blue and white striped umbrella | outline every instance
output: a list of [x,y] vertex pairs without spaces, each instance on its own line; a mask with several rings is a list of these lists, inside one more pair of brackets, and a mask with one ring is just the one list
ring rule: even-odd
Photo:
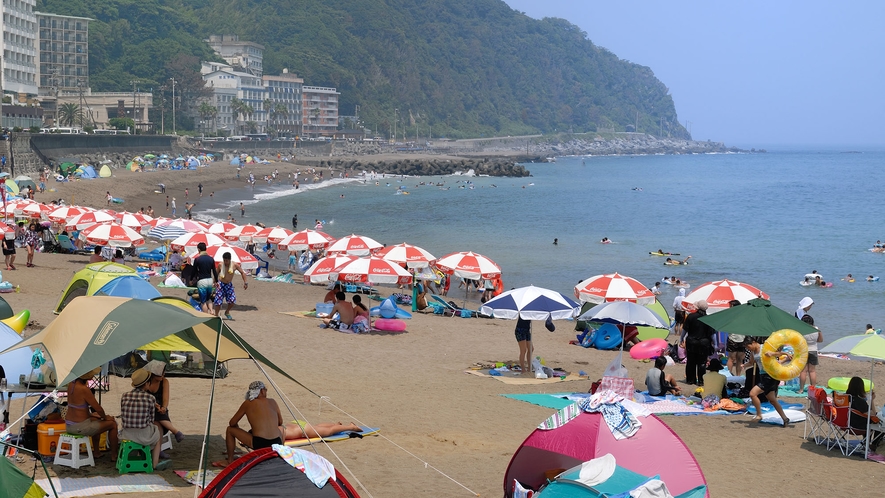
[[163,225],[151,229],[148,233],[148,237],[160,240],[173,240],[189,232],[180,227],[172,225]]
[[483,314],[493,316],[497,318],[512,319],[519,317],[526,320],[545,320],[549,317],[555,320],[562,319],[570,319],[575,317],[580,307],[578,303],[558,292],[543,288],[529,286],[505,292],[485,303],[479,311]]

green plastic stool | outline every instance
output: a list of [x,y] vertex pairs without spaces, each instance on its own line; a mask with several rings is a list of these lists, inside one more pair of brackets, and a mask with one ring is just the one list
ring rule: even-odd
[[127,440],[121,440],[120,447],[117,459],[116,467],[120,474],[125,474],[139,472],[153,473],[153,467],[150,447]]

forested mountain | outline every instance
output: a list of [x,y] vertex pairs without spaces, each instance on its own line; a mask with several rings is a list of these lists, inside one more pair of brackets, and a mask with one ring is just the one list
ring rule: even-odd
[[414,130],[417,124],[423,136],[430,125],[434,136],[462,137],[561,131],[585,132],[603,128],[626,131],[638,123],[638,131],[686,138],[688,132],[677,122],[675,107],[666,87],[649,68],[624,61],[611,52],[593,44],[579,28],[562,19],[535,20],[510,8],[502,0],[211,0],[38,0],[39,11],[90,17],[90,82],[96,91],[119,91],[131,89],[130,80],[157,91],[177,69],[169,66],[171,61],[194,63],[194,59],[177,58],[183,53],[203,60],[215,58],[203,40],[211,34],[231,34],[265,45],[264,73],[277,75],[284,67],[304,78],[306,84],[337,87],[341,94],[340,114],[353,115],[357,104],[363,124],[384,134],[392,124],[395,108],[400,109],[398,127]]

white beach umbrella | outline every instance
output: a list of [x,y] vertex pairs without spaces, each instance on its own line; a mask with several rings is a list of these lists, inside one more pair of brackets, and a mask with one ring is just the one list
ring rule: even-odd
[[342,265],[358,258],[356,257],[343,255],[341,256],[329,256],[322,258],[312,265],[308,270],[304,272],[304,283],[317,283],[330,282],[333,271]]
[[60,223],[64,222],[68,219],[88,211],[80,206],[60,206],[62,207],[57,207],[47,215],[49,220],[55,222]]
[[110,223],[114,221],[114,216],[102,211],[90,211],[88,212],[82,213],[70,219],[66,223],[66,229],[69,231],[82,230],[96,224]]
[[135,231],[125,226],[114,223],[106,223],[104,224],[96,224],[83,230],[80,235],[80,238],[90,244],[123,248],[143,245],[145,241],[143,237]]
[[230,241],[236,241],[249,242],[252,240],[252,236],[262,230],[262,228],[251,224],[247,224],[245,225],[240,225],[236,226],[225,234],[225,238]]
[[540,287],[528,286],[507,291],[486,302],[480,309],[481,313],[499,318],[510,319],[521,318],[525,320],[545,320],[549,317],[554,320],[574,318],[580,309],[580,304],[558,292]]
[[409,244],[405,243],[385,247],[377,251],[374,255],[384,259],[406,265],[409,268],[426,268],[436,259],[431,253],[420,247]]
[[328,247],[335,239],[331,236],[323,232],[314,230],[306,229],[292,234],[278,242],[278,250],[299,251],[321,249]]
[[345,254],[355,256],[367,256],[379,249],[383,247],[383,245],[368,237],[360,235],[353,234],[340,238],[330,245],[326,250],[327,254]]
[[437,260],[435,266],[445,273],[456,277],[474,280],[493,278],[501,275],[501,267],[489,258],[480,254],[468,251],[449,254]]
[[601,303],[615,301],[627,301],[642,304],[649,304],[655,302],[655,295],[644,284],[633,278],[621,275],[616,272],[612,274],[599,275],[586,279],[575,286],[575,295],[581,302]]
[[[226,245],[213,246],[207,248],[207,254],[212,257],[218,263],[222,262],[224,253],[230,253],[232,261],[236,263],[240,263],[243,269],[249,271],[257,269],[259,264],[258,259],[243,249],[238,247],[225,244]],[[187,256],[192,264],[200,254],[197,252]]]
[[705,300],[708,304],[708,314],[730,308],[729,304],[732,300],[736,300],[743,304],[751,299],[760,298],[769,300],[769,295],[750,285],[726,279],[712,282],[706,283],[698,287],[685,297],[684,301],[691,304],[692,309],[694,303],[700,300]]
[[277,244],[287,237],[295,233],[290,230],[277,226],[274,227],[269,227],[262,229],[253,235],[252,236],[252,241],[261,244],[268,243],[273,244]]
[[345,263],[331,272],[331,279],[347,282],[381,284],[407,284],[411,282],[413,276],[397,263],[375,257],[361,257]]
[[186,233],[171,241],[170,246],[171,250],[183,251],[189,255],[195,252],[198,252],[197,248],[198,244],[203,243],[208,247],[226,245],[226,241],[220,237],[210,233],[200,232],[198,233]]

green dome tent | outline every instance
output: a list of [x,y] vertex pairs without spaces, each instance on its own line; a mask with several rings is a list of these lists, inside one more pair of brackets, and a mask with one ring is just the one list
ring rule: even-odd
[[68,303],[76,297],[85,295],[89,296],[93,295],[106,284],[112,280],[122,276],[132,276],[137,275],[136,270],[121,264],[111,262],[89,263],[85,268],[75,273],[63,292],[60,300],[56,308],[55,313],[61,312]]

